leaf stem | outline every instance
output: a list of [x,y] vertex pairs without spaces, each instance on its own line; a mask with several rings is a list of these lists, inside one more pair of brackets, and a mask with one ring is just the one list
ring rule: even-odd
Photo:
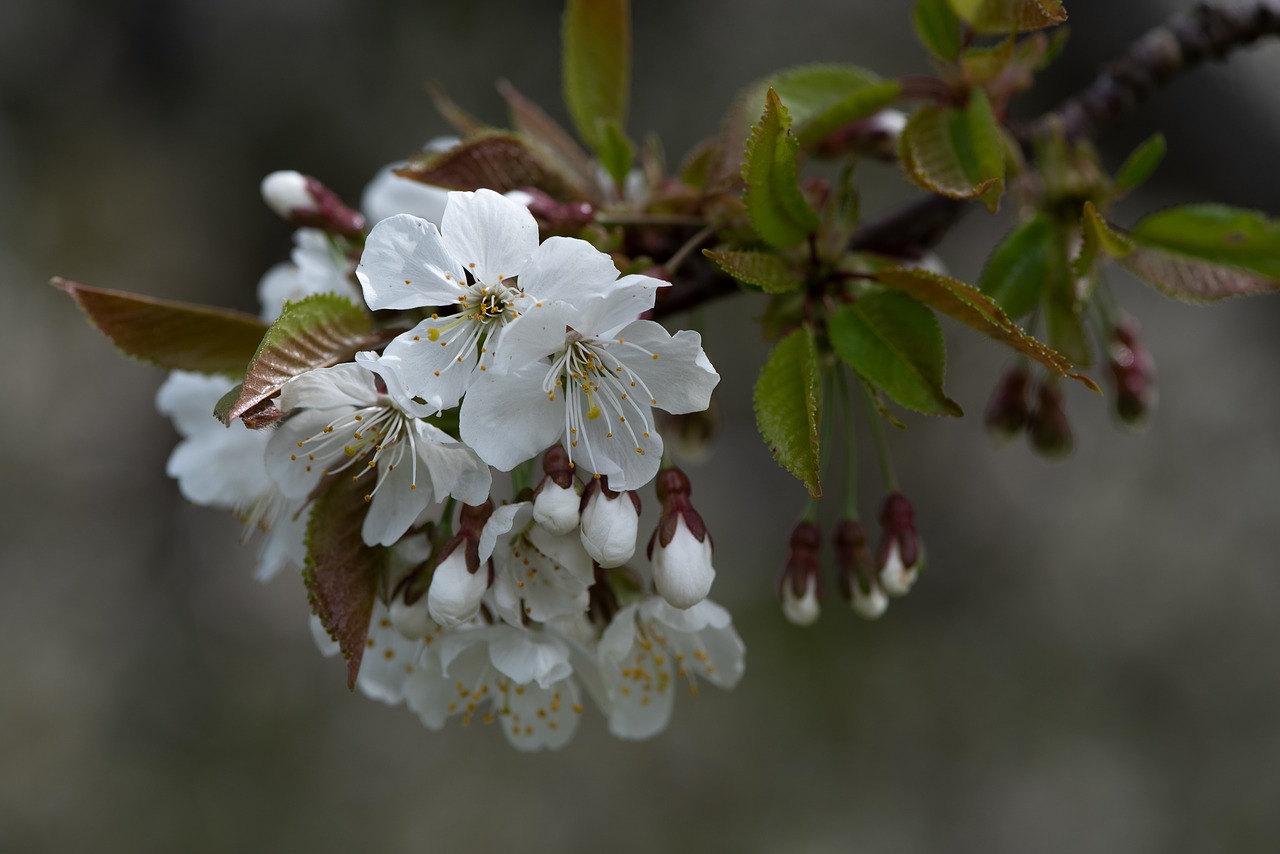
[[890,492],[899,492],[898,484],[883,429],[877,416],[875,403],[871,398],[871,391],[864,385],[863,389],[868,403],[868,415],[871,425],[879,462],[886,489]]

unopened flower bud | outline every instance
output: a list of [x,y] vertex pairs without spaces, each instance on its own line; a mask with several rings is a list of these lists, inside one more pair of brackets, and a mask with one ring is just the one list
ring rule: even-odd
[[1062,394],[1057,382],[1041,382],[1038,388],[1036,408],[1029,414],[1029,435],[1032,446],[1037,452],[1047,457],[1063,457],[1073,449],[1073,436],[1063,403]]
[[589,556],[599,565],[607,568],[619,566],[629,561],[635,551],[640,511],[639,497],[629,491],[618,493],[608,489],[606,477],[591,480],[583,496],[581,518],[581,541]]
[[989,433],[998,440],[1008,440],[1025,428],[1030,415],[1026,397],[1030,378],[1029,372],[1025,366],[1018,365],[1007,372],[998,383],[985,411],[984,422]]
[[876,562],[879,569],[878,578],[882,589],[891,596],[905,595],[915,583],[923,563],[923,550],[914,521],[914,509],[909,500],[899,492],[893,492],[885,499],[880,515],[882,534],[876,554]]
[[1140,339],[1138,326],[1134,320],[1125,320],[1115,327],[1108,349],[1108,364],[1115,387],[1116,397],[1115,403],[1117,416],[1127,424],[1140,424],[1145,420],[1155,402],[1154,375],[1154,361]]
[[816,622],[820,612],[819,600],[822,594],[821,568],[818,555],[821,543],[821,531],[817,524],[806,520],[798,523],[790,535],[789,554],[779,581],[779,588],[784,616],[795,625],[808,626]]
[[363,215],[344,204],[335,193],[316,179],[291,170],[284,170],[270,173],[261,183],[261,193],[268,206],[285,220],[297,226],[315,228],[347,237],[357,237],[364,233],[366,222]]
[[452,628],[474,619],[479,612],[481,600],[491,581],[491,573],[488,560],[482,568],[479,553],[479,541],[484,525],[493,510],[492,501],[478,506],[464,505],[460,514],[459,529],[441,551],[442,557],[432,576],[426,597],[430,618],[442,627]]
[[561,444],[551,446],[543,456],[544,477],[534,491],[533,519],[549,531],[558,535],[566,535],[579,526],[581,500],[576,488],[577,484],[567,453]]
[[709,593],[716,574],[712,564],[712,540],[701,517],[690,502],[691,484],[683,471],[673,467],[659,473],[656,480],[656,492],[662,504],[662,515],[648,545],[648,555],[653,564],[654,582],[659,594],[674,608],[687,609],[704,600]]
[[835,533],[835,550],[837,571],[842,594],[856,613],[868,619],[876,619],[884,613],[888,606],[888,597],[880,585],[877,569],[869,548],[865,530],[859,521],[852,519],[844,519],[837,525]]

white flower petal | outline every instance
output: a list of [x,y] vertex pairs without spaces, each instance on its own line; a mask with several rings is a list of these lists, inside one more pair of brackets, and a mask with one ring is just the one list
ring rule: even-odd
[[473,327],[470,322],[452,316],[424,319],[412,329],[392,340],[384,350],[380,363],[389,371],[395,372],[399,384],[409,398],[420,398],[439,411],[455,407],[472,380],[476,366],[478,352],[468,334]]
[[543,749],[557,749],[567,744],[575,732],[581,709],[578,687],[572,679],[564,679],[545,687],[536,685],[509,687],[505,694],[507,706],[499,722],[510,744],[517,749],[525,752]]
[[654,306],[658,288],[670,285],[653,277],[634,274],[617,279],[606,291],[603,300],[589,300],[577,306],[582,314],[573,327],[585,335],[609,337],[619,328],[636,320],[641,314]]
[[277,404],[282,411],[287,412],[299,407],[311,409],[328,409],[342,407],[362,407],[375,405],[378,398],[375,382],[370,371],[358,364],[351,362],[328,367],[315,369],[294,377],[287,381],[282,388]]
[[[626,415],[618,416],[607,413],[596,419],[584,420],[583,434],[576,448],[571,448],[571,454],[575,462],[596,473],[609,476],[610,488],[618,490],[636,490],[651,481],[660,467],[663,450],[663,441],[655,428],[645,426],[652,425],[652,409],[637,399],[638,410],[644,413],[643,418],[630,405],[625,409]],[[627,422],[619,421],[624,416]]]
[[520,274],[524,265],[538,246],[538,229],[536,221],[527,208],[490,190],[481,189],[474,192],[451,192],[441,227],[443,241],[449,255],[468,269],[477,282],[495,285],[502,278],[510,278]]
[[408,455],[413,451],[406,449],[398,464],[380,463],[377,473],[370,471],[360,474],[372,498],[362,526],[362,537],[366,545],[393,546],[413,524],[418,517],[435,499],[432,488],[432,481],[420,465],[415,485],[412,461]]
[[535,682],[545,688],[571,674],[568,647],[552,636],[535,634],[525,629],[519,629],[509,626],[494,626],[489,643],[490,658],[495,667],[519,686]]
[[534,298],[545,302],[562,301],[580,308],[586,300],[603,296],[616,287],[619,273],[610,256],[598,250],[584,240],[553,236],[544,241],[532,254],[520,273],[519,282],[521,289]]
[[610,343],[610,352],[625,360],[628,367],[638,375],[651,392],[658,408],[674,414],[681,414],[704,410],[710,405],[710,396],[720,378],[705,357],[699,332],[684,330],[671,337],[660,324],[650,321],[638,321],[625,327],[614,337],[622,339],[622,344]]
[[460,411],[460,437],[487,463],[502,471],[509,471],[520,463],[533,457],[554,443],[562,435],[564,428],[564,404],[559,394],[551,401],[540,386],[547,369],[542,364],[534,364],[506,376],[487,371],[479,375],[468,390]]
[[[491,474],[489,468],[472,449],[455,440],[443,431],[426,422],[416,421],[411,425],[418,435],[417,447],[419,458],[426,467],[436,500],[442,500],[447,495],[474,506],[483,503],[489,495],[491,487]],[[420,483],[422,469],[420,465]]]
[[266,471],[284,495],[293,498],[303,498],[313,490],[325,471],[343,456],[341,446],[332,442],[327,453],[315,454],[312,450],[321,450],[305,442],[319,433],[337,414],[332,410],[303,409],[280,424],[270,436],[264,458]]
[[436,226],[424,219],[407,214],[399,214],[378,222],[370,232],[356,274],[369,307],[375,310],[399,309],[452,304],[464,290],[466,282],[461,265],[448,252]]
[[527,522],[531,513],[531,505],[527,502],[518,502],[496,508],[484,525],[478,545],[480,561],[486,561],[492,556],[499,537],[509,532],[515,527],[521,526]]

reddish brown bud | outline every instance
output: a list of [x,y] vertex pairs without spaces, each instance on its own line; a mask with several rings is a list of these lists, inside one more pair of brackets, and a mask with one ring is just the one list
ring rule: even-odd
[[1026,367],[1019,365],[1008,371],[998,383],[985,411],[984,422],[989,433],[994,437],[1001,440],[1007,440],[1025,428],[1029,418],[1029,410],[1026,399],[1030,376]]
[[1064,406],[1061,391],[1055,382],[1044,382],[1038,387],[1036,408],[1031,412],[1029,422],[1029,434],[1032,447],[1041,454],[1050,458],[1066,456],[1073,449],[1073,436]]

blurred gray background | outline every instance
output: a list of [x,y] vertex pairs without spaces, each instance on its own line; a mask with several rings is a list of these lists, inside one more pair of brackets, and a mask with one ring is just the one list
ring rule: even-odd
[[[718,396],[723,429],[716,455],[694,471],[697,503],[717,538],[717,599],[730,606],[748,646],[747,675],[738,690],[680,697],[670,730],[647,744],[618,743],[590,716],[564,752],[520,756],[484,727],[429,733],[408,713],[347,694],[342,666],[315,653],[298,578],[256,585],[233,519],[186,504],[162,470],[176,436],[152,406],[162,372],[123,360],[45,280],[55,274],[102,286],[254,310],[257,278],[289,250],[289,230],[260,204],[256,183],[270,169],[300,168],[354,199],[373,170],[445,130],[422,86],[434,77],[464,106],[498,124],[504,117],[492,81],[507,77],[558,115],[558,2],[292,0],[8,0],[0,4],[0,463],[5,485],[0,513],[0,851],[546,850],[551,851],[1170,852],[1275,850],[1280,841],[1280,585],[1275,518],[1280,487],[1280,386],[1276,381],[1280,301],[1261,299],[1201,309],[1161,301],[1132,279],[1113,276],[1121,301],[1141,319],[1160,374],[1160,411],[1145,435],[1116,429],[1103,398],[1071,390],[1077,453],[1057,465],[1035,458],[1022,443],[996,450],[981,431],[980,412],[1006,357],[997,347],[951,326],[950,392],[972,416],[956,423],[916,418],[892,440],[931,560],[917,589],[870,625],[830,598],[816,628],[794,629],[781,618],[772,590],[803,495],[755,438],[748,395],[765,350],[740,332],[760,308],[744,298],[707,313],[706,348],[724,377]],[[672,161],[709,132],[737,87],[776,68],[814,61],[854,61],[887,74],[922,73],[928,61],[911,40],[908,3],[736,0],[681,3],[637,2],[632,132],[658,132]],[[1171,153],[1154,181],[1120,209],[1122,224],[1161,205],[1206,199],[1279,212],[1280,44],[1183,78],[1101,140],[1109,166],[1156,127],[1166,131]],[[1031,115],[1082,85],[1095,67],[1182,3],[1067,0],[1075,36],[1022,115]],[[942,247],[951,270],[972,282],[996,236],[1012,223],[1008,210],[996,218],[975,212]],[[867,210],[909,195],[891,169],[868,169]],[[868,515],[881,495],[868,458],[861,497]]]

